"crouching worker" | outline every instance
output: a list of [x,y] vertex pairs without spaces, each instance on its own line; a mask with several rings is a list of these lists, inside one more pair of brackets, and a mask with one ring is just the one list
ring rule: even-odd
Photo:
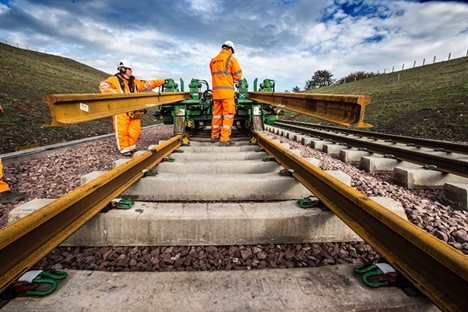
[[25,199],[25,193],[14,192],[10,190],[10,189],[9,185],[5,182],[3,180],[3,167],[1,159],[0,160],[0,204],[6,204],[22,200],[24,197]]
[[[118,73],[101,82],[99,88],[102,93],[132,93],[144,91],[149,91],[164,85],[166,79],[145,80],[141,80],[134,77],[132,71],[132,66],[128,60],[121,60],[117,66]],[[138,140],[141,135],[141,126],[140,119],[146,111],[142,110],[119,114],[113,116],[113,125],[116,136],[118,148],[122,155],[127,156],[131,156],[136,150],[136,145]]]

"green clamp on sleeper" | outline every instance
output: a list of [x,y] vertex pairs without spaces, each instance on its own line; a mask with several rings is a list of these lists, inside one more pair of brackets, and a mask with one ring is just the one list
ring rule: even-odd
[[370,282],[367,278],[371,276],[380,276],[389,273],[396,272],[389,264],[385,263],[377,263],[367,266],[363,264],[358,265],[354,268],[354,272],[362,275],[362,279],[365,285],[372,288],[376,288],[380,287],[389,286],[389,282]]
[[25,296],[46,296],[54,292],[58,285],[57,280],[61,280],[65,279],[68,275],[66,272],[60,271],[49,272],[45,272],[41,270],[33,270],[27,272],[17,280],[23,282],[27,282],[35,284],[49,284],[50,288],[43,290],[30,290],[26,291]]
[[320,203],[319,199],[316,197],[313,196],[298,200],[297,201],[297,202],[301,208],[307,209],[308,208],[318,207]]
[[111,208],[121,209],[126,210],[130,209],[134,203],[133,201],[120,198],[116,198],[112,200],[110,204],[111,204]]
[[283,169],[281,170],[280,170],[279,174],[282,176],[293,176],[291,175],[295,172],[294,171],[293,169]]
[[157,170],[153,169],[146,169],[142,171],[143,173],[143,177],[152,176],[156,176],[157,174]]
[[426,165],[422,167],[423,169],[437,171],[438,169],[437,170],[437,166],[433,165],[430,165],[426,164]]

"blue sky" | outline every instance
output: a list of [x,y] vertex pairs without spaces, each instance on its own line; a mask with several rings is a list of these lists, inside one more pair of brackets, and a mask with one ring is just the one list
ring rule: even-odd
[[283,92],[297,86],[302,89],[316,70],[329,70],[336,80],[356,71],[387,72],[401,70],[403,64],[408,68],[421,65],[424,58],[427,65],[437,56],[436,61],[447,60],[450,52],[452,59],[466,56],[468,48],[468,5],[464,1],[334,0],[107,0],[0,0],[0,42],[70,58],[111,74],[116,73],[116,65],[120,59],[130,59],[136,77],[144,79],[163,78],[184,79],[186,86],[192,78],[205,79],[211,84],[208,63],[219,51],[224,40],[232,40],[237,48],[235,54],[251,87],[255,78],[261,80],[268,78],[276,80],[276,91]]

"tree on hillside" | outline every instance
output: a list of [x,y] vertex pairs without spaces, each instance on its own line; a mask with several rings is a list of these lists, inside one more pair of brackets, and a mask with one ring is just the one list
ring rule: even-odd
[[358,72],[351,73],[345,77],[342,78],[336,81],[337,84],[342,84],[344,83],[356,81],[371,77],[377,76],[379,74],[371,72],[358,71]]
[[334,83],[333,78],[332,80],[333,75],[330,71],[326,70],[318,70],[313,75],[311,80],[306,81],[305,87],[306,91],[314,88],[318,88],[331,85]]
[[292,92],[296,92],[294,93],[299,92],[300,92],[300,88],[297,86],[296,86],[292,88]]

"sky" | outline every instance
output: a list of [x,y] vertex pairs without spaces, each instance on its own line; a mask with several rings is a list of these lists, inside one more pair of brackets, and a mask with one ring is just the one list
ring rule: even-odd
[[118,62],[123,59],[131,61],[134,76],[141,79],[171,78],[178,82],[183,78],[186,92],[191,78],[206,80],[212,86],[208,62],[220,52],[223,41],[230,40],[235,44],[235,56],[252,91],[255,77],[260,82],[267,78],[275,80],[275,92],[291,91],[295,86],[302,90],[317,70],[328,70],[337,80],[357,71],[387,73],[413,67],[415,61],[417,66],[432,63],[435,57],[437,62],[455,58],[466,57],[468,48],[468,1],[383,0],[131,0],[0,0],[0,42],[32,50],[69,58],[110,74],[116,74]]

